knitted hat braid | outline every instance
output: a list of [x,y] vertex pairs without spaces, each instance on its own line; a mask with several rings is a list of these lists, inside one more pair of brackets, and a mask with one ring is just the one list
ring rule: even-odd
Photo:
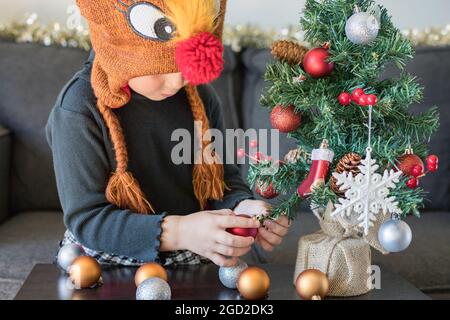
[[187,94],[194,120],[201,123],[202,129],[197,131],[199,136],[195,137],[201,142],[202,148],[195,156],[195,164],[193,170],[193,183],[194,193],[199,202],[201,209],[204,209],[208,200],[219,200],[223,198],[225,185],[224,182],[224,170],[223,165],[215,152],[211,148],[211,142],[210,137],[207,137],[207,132],[209,129],[209,123],[202,100],[199,95],[196,87],[188,84],[185,89]]
[[138,182],[128,170],[128,154],[124,134],[118,118],[111,108],[107,107],[101,100],[98,100],[97,106],[108,128],[113,145],[117,164],[115,172],[113,172],[109,180],[105,193],[107,200],[111,203],[122,209],[129,209],[137,213],[155,213],[154,209],[145,197]]

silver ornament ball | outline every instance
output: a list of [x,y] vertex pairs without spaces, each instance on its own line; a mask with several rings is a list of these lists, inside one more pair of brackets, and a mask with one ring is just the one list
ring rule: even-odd
[[81,256],[85,255],[85,253],[84,249],[80,246],[79,245],[70,243],[71,244],[67,244],[60,248],[57,257],[57,261],[58,265],[65,271],[68,272],[69,267],[70,267],[75,259]]
[[239,277],[243,270],[244,271],[248,267],[247,263],[239,259],[238,260],[235,266],[229,267],[220,267],[219,272],[219,278],[222,284],[226,287],[232,289],[236,289],[237,285],[236,284]]
[[378,234],[378,238],[380,243],[385,250],[389,252],[399,252],[403,251],[408,248],[412,240],[412,233],[411,229],[407,223],[401,220],[392,219],[383,223],[380,228]]
[[364,45],[368,44],[372,42],[377,38],[380,28],[380,24],[375,16],[367,12],[359,12],[352,15],[347,21],[345,28],[346,35],[349,40],[353,43],[359,45]]
[[138,287],[136,293],[136,300],[171,300],[171,291],[170,287],[167,282],[162,279],[157,277],[153,277],[146,280],[141,283]]

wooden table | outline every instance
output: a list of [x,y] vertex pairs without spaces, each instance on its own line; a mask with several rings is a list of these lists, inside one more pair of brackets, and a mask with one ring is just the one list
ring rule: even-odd
[[[134,275],[136,268],[103,268],[103,285],[94,289],[78,290],[69,289],[67,276],[54,265],[48,264],[37,264],[14,299],[19,300],[131,300],[135,299],[136,288],[134,284]],[[218,267],[212,264],[207,265],[189,266],[180,266],[167,269],[169,276],[169,281],[172,291],[172,299],[177,300],[240,300],[241,298],[236,290],[228,289],[221,284],[218,277]],[[380,290],[373,290],[366,295],[350,298],[361,300],[426,300],[430,298],[398,275],[382,270]],[[268,300],[299,300],[292,282],[294,267],[287,265],[266,265],[259,265],[267,271],[271,279],[271,285]]]

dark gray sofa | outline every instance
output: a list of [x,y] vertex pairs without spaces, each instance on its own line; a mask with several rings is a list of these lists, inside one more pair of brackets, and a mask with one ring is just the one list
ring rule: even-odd
[[[60,204],[58,199],[50,152],[44,136],[44,127],[50,110],[61,87],[82,65],[87,56],[85,51],[48,47],[30,44],[18,44],[0,41],[0,234],[0,299],[12,299],[35,263],[42,262],[51,262],[64,229]],[[426,89],[426,105],[436,104],[440,106],[442,115],[440,132],[431,143],[433,151],[441,156],[440,174],[427,178],[423,185],[430,190],[430,202],[422,219],[408,218],[414,233],[414,240],[409,250],[403,253],[384,257],[374,254],[374,263],[381,264],[400,274],[427,292],[450,292],[450,203],[449,196],[450,190],[450,157],[448,147],[450,114],[446,111],[450,106],[450,82],[445,81],[450,65],[450,48],[437,49],[419,49],[416,60],[411,64],[411,71],[419,76]],[[226,108],[225,121],[227,128],[269,128],[269,114],[259,106],[259,99],[264,83],[262,77],[266,65],[270,60],[269,50],[248,49],[237,55],[227,48],[225,56],[226,66],[222,77],[214,84]],[[311,214],[304,210],[292,226],[289,234],[281,246],[271,253],[255,250],[246,257],[247,262],[262,262],[286,264],[295,264],[298,237],[316,231],[318,225]],[[284,138],[280,146],[282,155],[294,146],[292,142]]]

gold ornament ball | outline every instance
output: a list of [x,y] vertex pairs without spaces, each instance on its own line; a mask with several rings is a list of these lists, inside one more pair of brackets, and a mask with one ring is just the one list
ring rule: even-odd
[[326,297],[328,293],[329,287],[329,281],[327,277],[324,273],[319,270],[313,269],[308,269],[300,273],[296,280],[296,285],[295,285],[298,295],[304,300],[320,300]]
[[77,288],[89,288],[97,284],[101,276],[101,269],[100,265],[94,258],[87,256],[81,256],[74,260],[72,264],[69,269],[70,278],[76,287]]
[[166,271],[160,264],[153,262],[142,265],[136,272],[135,275],[135,283],[137,288],[143,281],[144,281],[150,278],[157,277],[167,282],[168,280],[168,276]]
[[241,273],[237,282],[237,287],[240,294],[246,299],[250,300],[254,300],[263,299],[267,295],[270,285],[270,279],[267,273],[262,269],[258,267],[249,267]]

